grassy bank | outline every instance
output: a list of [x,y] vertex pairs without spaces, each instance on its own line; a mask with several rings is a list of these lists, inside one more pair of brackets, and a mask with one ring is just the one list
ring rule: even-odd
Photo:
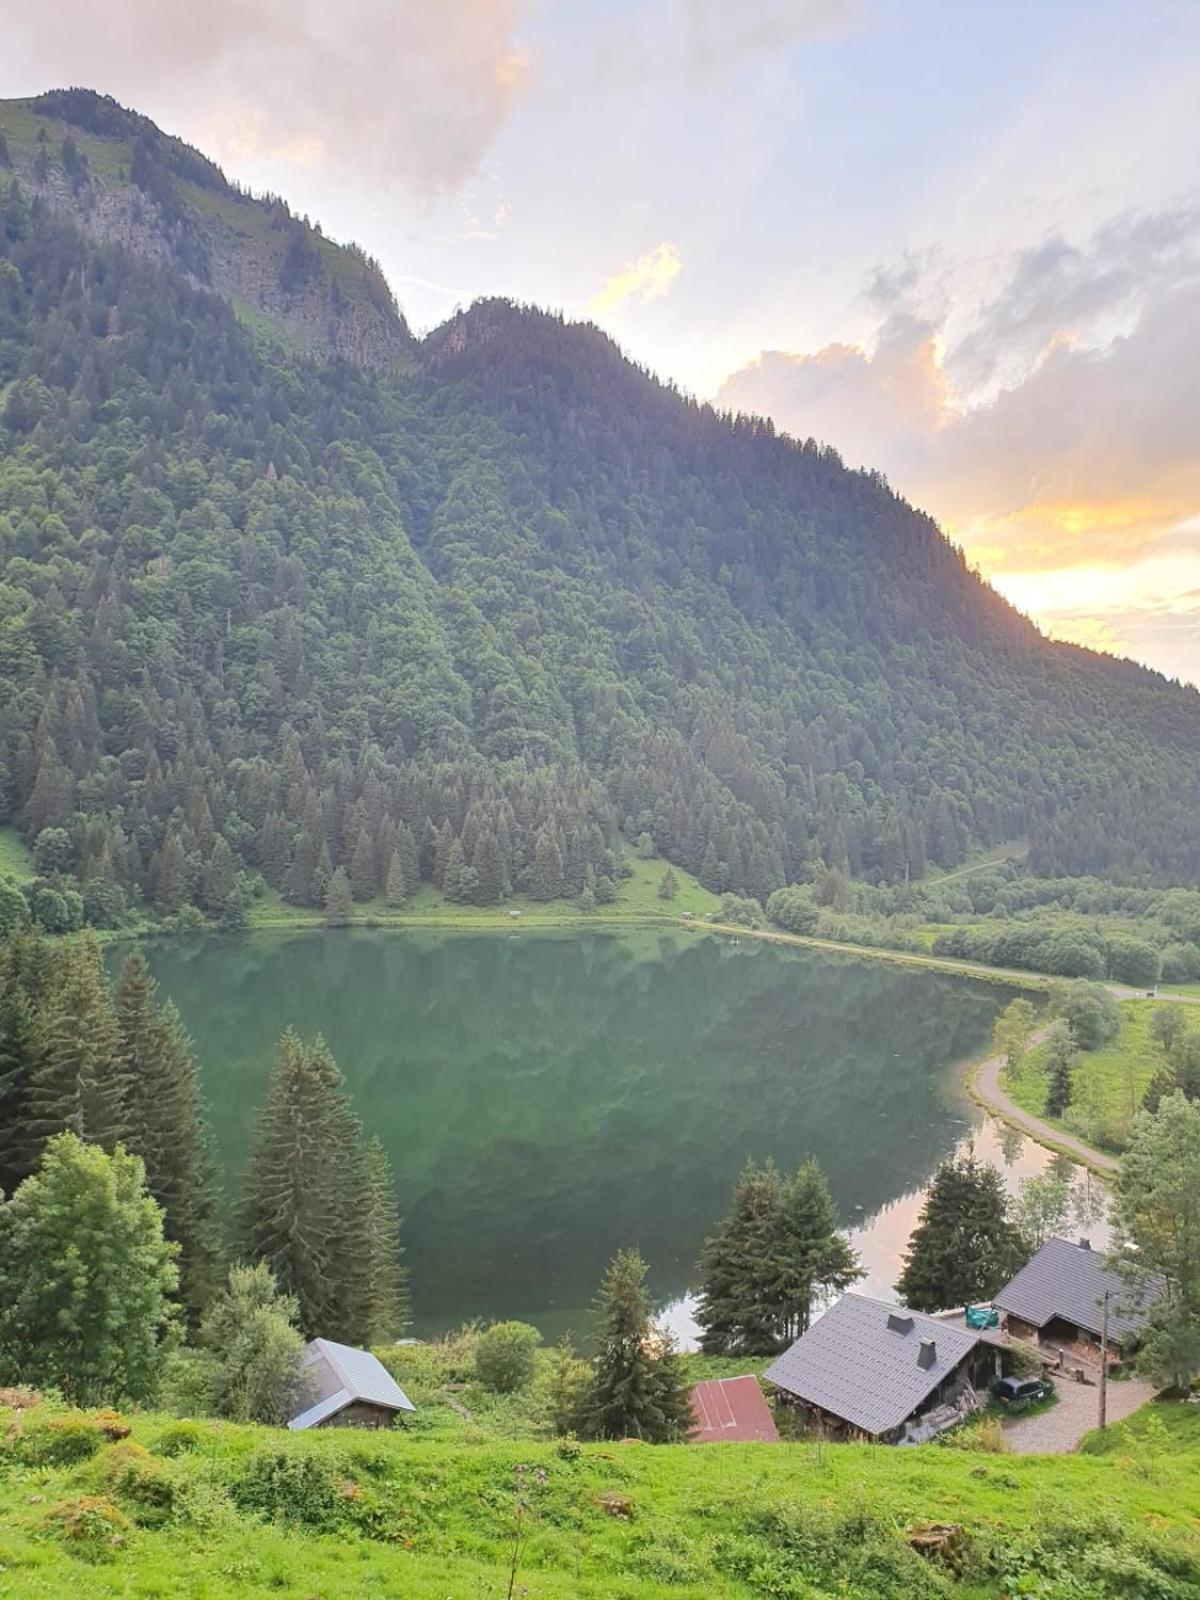
[[1072,1101],[1064,1118],[1047,1116],[1046,1101],[1049,1086],[1045,1046],[1038,1046],[1027,1053],[1016,1071],[1005,1071],[1002,1084],[1016,1103],[1061,1131],[1072,1133],[1104,1150],[1119,1154],[1127,1140],[1130,1123],[1163,1056],[1150,1036],[1150,1019],[1156,1007],[1154,1001],[1124,1001],[1120,1007],[1117,1037],[1099,1049],[1082,1052],[1072,1074]]
[[[354,904],[350,925],[387,927],[504,928],[580,926],[644,922],[648,920],[678,922],[687,912],[697,920],[719,910],[720,900],[679,867],[672,868],[678,887],[673,899],[660,899],[658,891],[669,864],[664,859],[631,859],[632,875],[620,883],[616,901],[584,912],[575,899],[538,902],[517,895],[495,906],[472,906],[452,902],[433,887],[425,884],[399,907],[389,907],[382,898]],[[273,890],[252,906],[249,925],[256,929],[283,929],[325,926],[325,918],[320,910],[289,905]]]
[[[1191,1600],[1200,1595],[1200,1553],[1193,1490],[1200,1464],[1200,1417],[1181,1406],[1113,1431],[1100,1453],[1065,1458],[1005,1457],[933,1445],[897,1451],[871,1446],[777,1445],[674,1446],[541,1444],[497,1441],[482,1433],[451,1444],[411,1431],[371,1434],[325,1430],[305,1435],[148,1415],[132,1417],[132,1439],[111,1443],[82,1417],[51,1416],[42,1408],[0,1416],[0,1592],[9,1600],[38,1600],[77,1591],[91,1596],[302,1597],[306,1600],[395,1595],[411,1600],[482,1600],[520,1594],[542,1600],[715,1600],[757,1596],[777,1600],[915,1600],[1035,1594],[1045,1600],[1151,1595]],[[930,1522],[961,1524],[952,1563],[928,1562],[909,1547],[913,1532]]]

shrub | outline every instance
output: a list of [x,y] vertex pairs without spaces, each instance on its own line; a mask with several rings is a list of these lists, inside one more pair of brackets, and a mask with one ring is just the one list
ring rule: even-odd
[[171,1459],[196,1451],[200,1446],[203,1436],[201,1428],[195,1422],[181,1421],[170,1425],[160,1432],[153,1445],[153,1452],[159,1456]]
[[1054,1009],[1067,1023],[1077,1046],[1084,1050],[1094,1050],[1115,1036],[1119,1022],[1116,1001],[1105,988],[1087,981],[1068,984],[1054,1002]]
[[108,1560],[125,1541],[130,1531],[130,1522],[109,1498],[100,1496],[82,1496],[59,1502],[46,1514],[46,1523],[73,1553],[87,1560]]
[[31,1464],[53,1466],[68,1466],[93,1457],[106,1441],[102,1427],[93,1419],[74,1413],[40,1422],[22,1433],[20,1441],[20,1453]]
[[518,1321],[508,1321],[493,1325],[480,1336],[475,1357],[475,1370],[478,1380],[487,1388],[497,1393],[512,1393],[525,1387],[533,1377],[541,1337],[537,1329]]
[[175,1494],[175,1482],[168,1468],[141,1445],[129,1440],[114,1446],[109,1454],[107,1466],[108,1483],[111,1494],[118,1500],[130,1506],[137,1522],[157,1527],[167,1520],[173,1509]]
[[256,1512],[269,1519],[296,1523],[322,1531],[331,1531],[342,1522],[346,1503],[344,1463],[335,1457],[302,1454],[277,1447],[265,1447],[251,1456],[231,1495],[239,1508]]

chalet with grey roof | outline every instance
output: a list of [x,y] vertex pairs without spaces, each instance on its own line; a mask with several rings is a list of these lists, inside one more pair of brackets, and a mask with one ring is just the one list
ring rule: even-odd
[[317,1338],[307,1345],[304,1366],[306,1407],[289,1421],[288,1428],[295,1431],[324,1426],[375,1428],[391,1426],[398,1414],[415,1411],[415,1407],[379,1360],[368,1351]]
[[977,1390],[985,1387],[994,1369],[997,1353],[975,1331],[850,1292],[834,1304],[765,1372],[767,1380],[778,1387],[785,1401],[803,1409],[811,1423],[836,1437],[873,1439],[891,1443],[914,1442],[934,1435],[977,1407]]
[[1134,1343],[1146,1324],[1150,1304],[1157,1295],[1156,1281],[1152,1279],[1141,1294],[1118,1272],[1111,1267],[1102,1252],[1092,1250],[1087,1242],[1077,1243],[1052,1236],[993,1299],[1009,1336],[1062,1345],[1086,1353],[1087,1347],[1100,1344],[1104,1299],[1108,1294],[1108,1336],[1111,1345],[1119,1350]]

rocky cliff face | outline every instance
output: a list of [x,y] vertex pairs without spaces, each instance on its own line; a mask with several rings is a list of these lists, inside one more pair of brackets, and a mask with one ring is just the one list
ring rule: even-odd
[[378,266],[357,250],[336,245],[278,201],[255,199],[229,184],[219,170],[141,118],[103,97],[68,90],[31,101],[0,102],[0,181],[14,177],[24,192],[71,219],[94,239],[123,247],[182,271],[194,282],[231,300],[242,310],[276,325],[284,335],[320,356],[340,358],[364,368],[381,369],[407,361],[415,344]]

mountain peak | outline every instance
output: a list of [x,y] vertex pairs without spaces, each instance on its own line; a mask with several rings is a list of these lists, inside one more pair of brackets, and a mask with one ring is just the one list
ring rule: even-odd
[[316,355],[344,359],[362,367],[383,368],[407,359],[414,342],[378,264],[356,246],[337,244],[276,196],[255,197],[229,181],[214,161],[143,116],[88,88],[54,89],[31,99],[0,101],[0,165],[7,165],[24,188],[102,243],[117,244],[182,271],[194,282],[227,297],[247,321],[262,322]]

